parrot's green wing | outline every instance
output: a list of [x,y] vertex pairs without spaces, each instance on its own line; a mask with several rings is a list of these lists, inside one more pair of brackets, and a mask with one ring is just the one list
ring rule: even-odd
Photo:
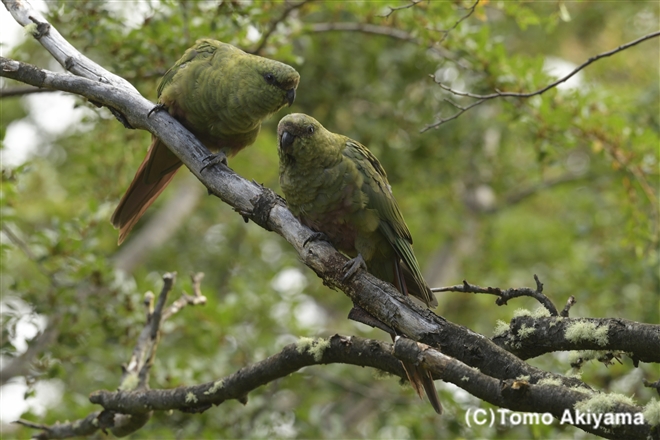
[[170,84],[176,73],[190,62],[196,59],[210,59],[215,53],[219,46],[214,41],[206,39],[199,39],[193,47],[189,48],[184,54],[165,74],[158,85],[157,92],[159,97],[167,85]]
[[[354,162],[364,177],[362,189],[368,196],[368,203],[367,208],[377,210],[380,220],[379,229],[385,236],[394,249],[396,253],[410,271],[419,291],[420,297],[429,305],[437,305],[437,301],[432,295],[425,282],[412,248],[412,237],[390,188],[385,171],[379,161],[366,147],[348,138],[343,154]],[[404,276],[403,270],[399,275]]]

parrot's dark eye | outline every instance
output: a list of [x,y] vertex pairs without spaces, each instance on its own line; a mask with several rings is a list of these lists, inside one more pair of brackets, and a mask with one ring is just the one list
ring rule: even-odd
[[269,84],[274,84],[275,82],[275,76],[271,73],[266,73],[264,76],[265,81]]
[[309,125],[307,128],[308,135],[309,133],[310,135],[314,133],[315,129],[313,125]]

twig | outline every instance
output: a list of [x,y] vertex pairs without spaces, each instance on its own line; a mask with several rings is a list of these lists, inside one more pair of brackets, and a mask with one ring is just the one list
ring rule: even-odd
[[645,379],[643,379],[643,385],[648,388],[654,388],[660,397],[660,380],[658,380],[654,382],[650,382]]
[[424,0],[410,0],[409,4],[397,7],[386,6],[389,10],[390,11],[385,14],[376,16],[384,18],[389,18],[391,14],[397,11],[407,9],[415,6],[423,1]]
[[169,318],[187,305],[202,305],[206,303],[207,299],[201,292],[201,282],[205,274],[200,272],[191,275],[193,290],[193,295],[191,296],[184,292],[181,297],[172,303],[163,313],[163,321]]
[[570,308],[577,302],[574,296],[571,295],[567,301],[566,305],[565,306],[560,313],[561,318],[562,317],[568,317]]
[[27,258],[35,264],[40,273],[50,280],[51,284],[56,287],[59,285],[54,273],[51,272],[42,265],[41,260],[36,257],[28,245],[8,226],[7,222],[3,222],[0,228],[11,242],[24,253]]
[[22,376],[29,373],[30,366],[35,357],[47,348],[56,340],[59,333],[59,325],[61,321],[61,315],[57,314],[49,319],[48,327],[39,335],[31,341],[26,351],[18,356],[3,362],[3,367],[0,371],[0,385],[4,385],[12,378],[18,376]]
[[[458,91],[434,79],[435,82],[443,89],[457,96],[472,98],[479,100],[467,108],[469,109],[481,104],[488,100],[505,97],[528,98],[533,96],[540,95],[566,81],[583,69],[597,60],[610,56],[650,39],[660,36],[660,31],[656,31],[651,33],[606,52],[601,53],[591,57],[568,74],[540,89],[533,92],[504,92],[497,90],[493,93],[484,95]],[[423,128],[420,132],[425,132],[431,129],[436,128],[448,121],[455,119],[466,111],[462,110],[448,118],[442,118],[436,122]]]
[[454,62],[462,68],[470,68],[463,59],[457,57],[450,51],[434,43],[428,44],[405,31],[394,27],[375,25],[367,23],[353,22],[328,22],[326,23],[316,23],[311,25],[306,28],[311,32],[318,33],[335,31],[352,32],[383,36],[414,44],[424,47],[437,53],[441,56]]
[[295,10],[300,8],[304,5],[313,0],[305,0],[300,2],[291,4],[285,7],[280,16],[270,22],[269,26],[265,33],[262,36],[259,42],[256,47],[252,50],[248,51],[248,53],[255,54],[259,54],[266,44],[268,40],[272,34],[276,29],[278,24],[282,22]]
[[462,285],[458,285],[439,288],[431,288],[433,292],[450,292],[478,293],[489,294],[499,296],[495,303],[499,306],[506,305],[509,300],[523,296],[528,296],[534,298],[538,301],[550,312],[551,316],[558,316],[557,309],[549,298],[543,294],[543,285],[535,273],[534,278],[537,286],[535,290],[527,287],[519,288],[511,288],[504,290],[497,287],[482,287],[470,284],[464,280]]
[[438,30],[443,33],[443,37],[439,40],[438,44],[439,43],[443,42],[448,36],[450,32],[458,27],[458,25],[470,17],[474,12],[480,0],[477,0],[469,7],[465,9],[468,9],[468,13],[462,17],[457,21],[449,29],[443,30]]
[[99,416],[103,413],[98,411],[90,414],[83,419],[77,420],[73,422],[58,423],[52,426],[35,423],[22,419],[13,422],[13,423],[35,429],[40,430],[40,432],[32,436],[33,439],[39,440],[60,439],[76,437],[90,436],[98,430],[108,428],[112,425],[105,423],[99,423]]
[[[479,100],[465,107],[460,106],[452,102],[450,103],[460,110],[454,114],[450,116],[445,118],[441,118],[435,123],[438,126],[446,122],[456,119],[464,113],[472,108],[482,104],[486,100]],[[426,131],[431,128],[436,128],[429,126],[421,130],[422,133]]]

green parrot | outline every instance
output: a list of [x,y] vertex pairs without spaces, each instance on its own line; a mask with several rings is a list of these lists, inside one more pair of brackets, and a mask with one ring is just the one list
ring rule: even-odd
[[[247,53],[229,44],[210,39],[199,39],[165,74],[158,87],[159,104],[155,109],[164,108],[190,131],[211,151],[230,157],[254,142],[260,130],[262,120],[294,101],[300,76],[294,68],[283,63]],[[118,243],[122,243],[142,215],[169,183],[182,163],[158,138],[152,136],[152,141],[148,151],[133,180],[111,218],[111,223],[120,230]]]
[[[290,210],[301,222],[324,236],[338,249],[352,258],[347,264],[347,278],[361,266],[378,278],[391,283],[402,293],[414,295],[430,307],[437,307],[437,300],[425,282],[412,248],[412,238],[391,190],[385,171],[375,156],[363,145],[345,136],[329,132],[316,119],[304,114],[289,114],[279,122],[278,129],[280,168],[280,184]],[[436,412],[440,415],[442,408],[430,373],[422,368],[404,363],[404,367],[412,385],[421,397],[424,389]],[[387,330],[387,325],[372,322],[377,320],[369,315],[371,321],[366,323]],[[360,313],[351,314],[364,316],[367,312],[360,309]]]

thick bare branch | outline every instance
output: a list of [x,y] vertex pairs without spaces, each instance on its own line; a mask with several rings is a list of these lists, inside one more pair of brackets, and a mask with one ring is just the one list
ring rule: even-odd
[[136,89],[124,79],[108,71],[76,50],[68,41],[63,38],[55,28],[51,26],[39,11],[33,8],[27,0],[2,0],[4,5],[16,21],[24,27],[29,26],[31,35],[40,42],[42,46],[48,50],[55,59],[59,63],[67,70],[76,75],[113,85],[130,92],[137,93]]

